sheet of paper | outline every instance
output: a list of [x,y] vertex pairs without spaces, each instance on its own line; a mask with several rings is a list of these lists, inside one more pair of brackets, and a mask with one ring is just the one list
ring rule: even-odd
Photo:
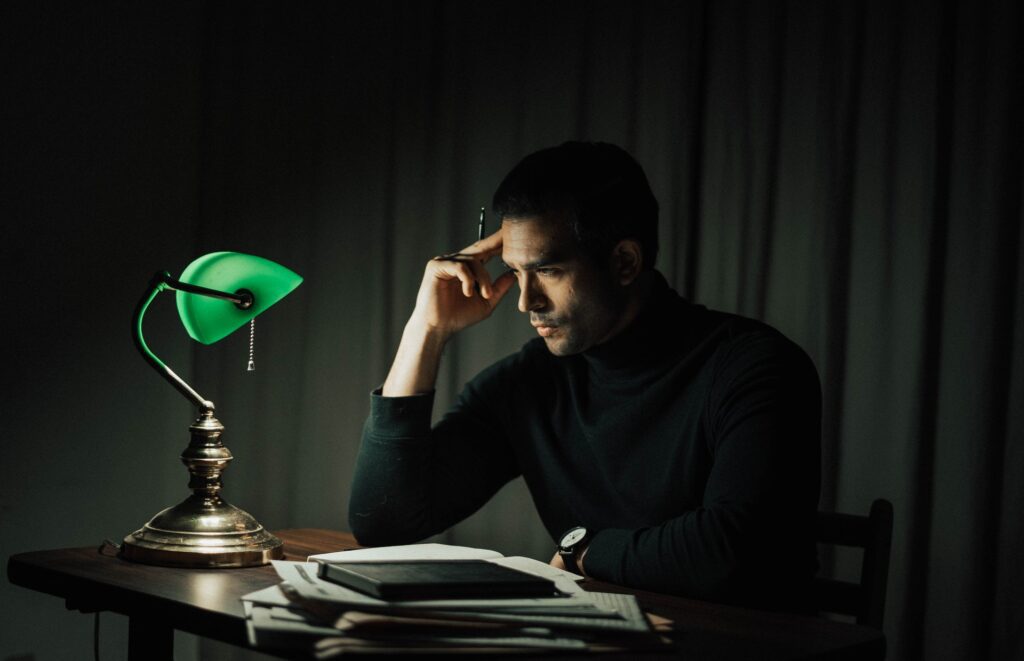
[[307,560],[311,561],[315,560],[341,562],[420,560],[453,560],[501,558],[502,554],[491,550],[434,543],[379,547],[349,550],[308,556]]
[[284,583],[266,588],[244,595],[240,599],[245,603],[254,603],[271,606],[288,606],[290,602],[282,590]]
[[317,562],[275,561],[271,562],[279,576],[293,587],[303,598],[323,600],[355,607],[366,607],[379,609],[400,608],[437,610],[450,609],[485,609],[496,610],[512,608],[537,610],[556,609],[561,612],[568,608],[573,608],[601,612],[589,594],[570,581],[563,579],[566,588],[574,591],[563,597],[535,598],[470,599],[403,601],[388,601],[379,599],[321,579],[317,575]]
[[314,636],[337,636],[339,632],[333,627],[325,626],[311,622],[300,612],[276,607],[270,608],[254,605],[249,619],[258,632],[262,631],[293,634],[306,634]]
[[349,613],[342,618],[334,625],[348,637],[380,641],[392,644],[402,643],[416,645],[423,644],[438,645],[519,647],[563,649],[584,649],[584,641],[555,634],[546,628],[511,626],[485,623],[361,613]]
[[488,561],[501,565],[536,575],[554,580],[561,578],[566,578],[572,581],[582,581],[584,577],[571,572],[554,567],[549,564],[528,557],[516,556],[488,559]]
[[302,609],[276,606],[270,607],[260,607],[262,611],[269,612],[270,617],[274,620],[289,622],[298,622],[313,625],[327,626],[328,625],[318,621],[309,613]]
[[[642,612],[634,595],[595,592],[590,594],[604,607],[618,614],[618,617],[597,617],[566,613],[527,612],[518,610],[510,612],[501,610],[465,612],[466,616],[494,622],[519,623],[535,626],[546,626],[558,629],[573,629],[603,632],[620,632],[643,633],[650,632],[651,626]],[[458,611],[446,611],[452,613]]]
[[550,650],[570,650],[581,651],[587,649],[587,644],[582,640],[567,638],[523,636],[497,637],[459,637],[439,635],[423,636],[392,636],[385,639],[365,639],[351,636],[335,637],[318,641],[315,646],[316,659],[331,659],[351,653],[372,653],[376,655],[396,655],[403,656],[425,654],[438,658],[445,653],[464,658],[472,658],[489,654],[507,654],[511,651],[523,649]]

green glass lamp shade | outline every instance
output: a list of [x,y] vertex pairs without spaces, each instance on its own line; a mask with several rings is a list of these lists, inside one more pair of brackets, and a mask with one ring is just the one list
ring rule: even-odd
[[181,273],[180,282],[234,294],[244,289],[253,295],[252,307],[243,310],[229,301],[177,291],[176,300],[180,318],[190,336],[203,344],[214,344],[242,326],[286,296],[302,283],[302,277],[285,267],[269,260],[256,256],[232,252],[214,252],[197,258]]

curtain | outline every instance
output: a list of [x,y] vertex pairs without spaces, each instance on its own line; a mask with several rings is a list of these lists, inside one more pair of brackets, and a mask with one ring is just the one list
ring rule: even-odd
[[[302,288],[256,321],[256,377],[244,377],[248,334],[194,352],[194,375],[218,400],[238,466],[228,476],[230,492],[269,527],[346,527],[347,494],[370,391],[383,381],[428,258],[475,240],[475,217],[505,173],[526,153],[572,138],[622,144],[644,166],[661,206],[661,270],[680,293],[710,307],[763,319],[803,346],[818,366],[824,394],[822,509],[865,513],[875,497],[893,501],[895,522],[885,627],[891,659],[1024,658],[1024,574],[1017,556],[1024,550],[1024,416],[1024,334],[1021,224],[1024,12],[1017,2],[807,2],[386,2],[256,10],[215,3],[203,6],[196,252],[225,249],[262,254],[306,276]],[[548,559],[554,550],[519,481],[442,539]],[[492,319],[459,335],[445,353],[435,412],[439,416],[469,377],[532,337],[525,321],[507,301]],[[855,559],[827,555],[825,568],[848,573]]]

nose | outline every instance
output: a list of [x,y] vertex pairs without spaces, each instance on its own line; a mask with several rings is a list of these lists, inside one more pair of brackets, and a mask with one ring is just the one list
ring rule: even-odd
[[519,311],[525,313],[535,310],[542,309],[546,304],[546,299],[541,291],[535,278],[527,273],[519,279],[520,295],[518,301],[518,307]]

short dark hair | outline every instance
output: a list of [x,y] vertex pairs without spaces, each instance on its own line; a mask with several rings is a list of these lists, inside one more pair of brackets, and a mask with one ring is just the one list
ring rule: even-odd
[[658,253],[658,205],[642,168],[624,149],[608,143],[571,141],[533,153],[522,159],[508,174],[495,192],[492,207],[499,219],[536,217],[559,220],[568,223],[584,252],[595,258],[604,259],[617,242],[626,238],[636,238],[642,247],[644,268],[653,268]]

